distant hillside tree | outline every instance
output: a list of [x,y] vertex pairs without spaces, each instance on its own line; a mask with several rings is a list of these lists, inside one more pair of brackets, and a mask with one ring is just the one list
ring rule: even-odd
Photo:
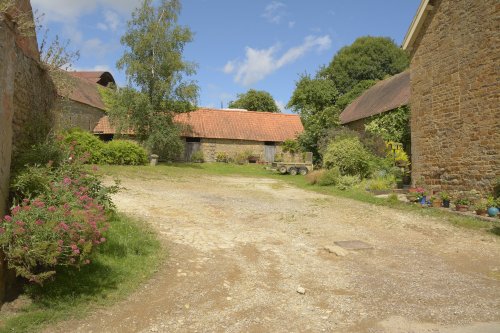
[[250,111],[273,112],[277,113],[280,111],[274,99],[271,94],[265,91],[250,89],[247,93],[239,94],[237,96],[237,100],[229,102],[228,108],[246,109]]
[[[192,33],[189,28],[178,25],[178,18],[181,8],[180,0],[161,0],[156,7],[151,0],[144,0],[140,6],[133,12],[126,33],[121,37],[121,42],[126,48],[122,57],[117,63],[118,69],[125,69],[129,88],[117,93],[118,104],[122,101],[122,107],[110,108],[110,117],[116,121],[127,119],[127,125],[135,131],[137,138],[146,144],[150,150],[158,154],[165,159],[174,159],[180,155],[183,146],[178,135],[179,129],[173,121],[175,113],[190,111],[194,109],[197,101],[199,87],[192,81],[185,81],[184,77],[195,74],[195,67],[193,63],[184,61],[182,55],[185,45],[192,41]],[[132,110],[129,106],[142,107]],[[134,92],[135,87],[139,88],[139,92]]]

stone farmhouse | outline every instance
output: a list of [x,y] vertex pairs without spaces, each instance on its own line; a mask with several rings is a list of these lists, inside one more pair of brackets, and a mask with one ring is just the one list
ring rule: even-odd
[[[215,162],[218,153],[224,153],[231,157],[237,154],[247,153],[255,158],[255,161],[273,162],[276,154],[281,153],[281,144],[288,139],[295,139],[304,129],[299,116],[289,114],[223,109],[200,109],[191,112],[176,115],[175,122],[185,126],[182,137],[185,142],[185,151],[184,160],[189,161],[195,152],[202,151],[206,162]],[[107,116],[103,117],[93,131],[97,135],[109,139],[116,133]],[[134,135],[130,132],[125,134]]]
[[467,191],[475,189],[487,194],[491,191],[500,176],[500,62],[500,31],[499,27],[500,3],[496,0],[422,0],[415,17],[409,28],[402,46],[410,55],[411,106],[412,178],[436,190],[459,191]]
[[72,71],[67,73],[69,89],[66,97],[64,92],[58,91],[59,97],[54,108],[56,112],[57,118],[56,122],[59,127],[64,129],[77,127],[90,132],[94,129],[98,122],[105,114],[105,105],[101,97],[99,90],[100,87],[108,87],[109,84],[115,84],[115,81],[111,73],[106,71]]
[[385,112],[389,112],[401,106],[409,105],[410,96],[410,75],[409,71],[405,71],[384,80],[377,82],[375,85],[368,89],[343,110],[340,116],[340,124],[360,132],[364,131],[365,127],[372,117],[376,116]]

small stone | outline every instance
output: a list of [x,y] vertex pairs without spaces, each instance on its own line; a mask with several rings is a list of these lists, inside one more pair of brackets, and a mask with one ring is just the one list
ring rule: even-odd
[[305,288],[304,288],[300,286],[299,286],[296,291],[297,291],[297,293],[301,294],[305,294],[306,292]]
[[332,253],[338,256],[342,256],[342,257],[346,256],[349,252],[348,251],[344,249],[339,246],[326,246],[324,249],[330,253]]
[[189,304],[185,304],[185,308],[188,309],[190,308],[190,305]]
[[230,301],[231,299],[232,301],[232,297],[227,297],[226,300]]
[[150,332],[158,332],[158,328],[156,327],[152,327],[150,330]]

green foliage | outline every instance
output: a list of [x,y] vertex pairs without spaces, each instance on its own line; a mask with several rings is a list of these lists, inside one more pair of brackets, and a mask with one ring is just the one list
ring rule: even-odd
[[347,190],[352,188],[361,182],[360,177],[356,175],[342,175],[338,178],[338,182],[336,186],[339,189],[343,191]]
[[410,111],[408,106],[402,106],[396,109],[376,116],[365,125],[365,130],[368,132],[379,135],[386,141],[390,141],[402,143],[404,148],[408,150],[410,146],[411,137],[410,124]]
[[26,167],[30,166],[51,164],[54,166],[59,166],[65,156],[58,142],[50,135],[46,140],[41,143],[36,144],[29,147],[16,153],[12,160],[11,169],[14,174]]
[[296,140],[288,139],[284,141],[282,145],[282,151],[285,153],[289,153],[293,155],[302,151],[301,148],[300,143]]
[[[106,100],[109,114],[113,124],[120,130],[127,129],[133,129],[139,141],[145,144],[151,151],[166,160],[175,160],[181,155],[184,146],[180,138],[180,128],[173,121],[175,113],[194,110],[198,94],[198,87],[193,81],[184,81],[184,76],[194,75],[195,71],[195,65],[183,60],[182,53],[186,44],[192,41],[192,34],[188,27],[178,26],[178,18],[181,7],[179,0],[161,0],[156,8],[151,0],[145,0],[133,13],[126,33],[121,39],[122,44],[126,47],[126,51],[117,64],[118,69],[125,69],[130,86],[107,96]],[[136,91],[133,86],[138,87],[140,91]]]
[[227,163],[230,161],[229,155],[225,152],[217,152],[216,155],[216,162]]
[[103,158],[100,162],[105,164],[126,165],[145,165],[148,161],[147,154],[144,148],[143,148],[134,141],[126,140],[114,140],[109,142],[104,145],[103,154]]
[[191,157],[191,162],[199,163],[203,163],[204,161],[204,156],[203,151],[199,150],[199,151],[194,152]]
[[325,170],[321,173],[316,183],[321,186],[334,186],[338,184],[341,177],[341,173],[339,169],[340,168],[334,167],[333,168]]
[[367,189],[372,191],[383,190],[389,190],[395,187],[396,183],[396,180],[394,176],[390,175],[385,175],[387,176],[377,176],[368,180],[366,183],[366,187]]
[[329,144],[323,158],[324,166],[328,168],[337,167],[343,175],[357,175],[364,178],[370,174],[371,168],[371,163],[373,156],[370,152],[366,150],[358,138],[345,138],[339,140],[333,141]]
[[380,80],[404,71],[409,66],[409,58],[405,51],[404,51],[389,38],[367,36],[358,38],[354,43],[339,50],[329,65],[321,70],[319,75],[332,81],[335,86],[341,94],[347,93],[360,82],[366,80]]
[[246,109],[250,111],[272,112],[276,113],[280,111],[276,103],[271,94],[265,91],[261,91],[250,89],[245,93],[237,95],[237,100],[229,102],[228,108]]
[[74,154],[81,157],[86,156],[88,163],[95,164],[103,163],[103,156],[104,142],[94,135],[88,132],[84,131],[80,129],[73,129],[64,134],[64,141],[74,149]]

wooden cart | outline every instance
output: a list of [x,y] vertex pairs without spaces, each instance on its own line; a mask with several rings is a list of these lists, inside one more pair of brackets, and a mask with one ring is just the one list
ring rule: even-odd
[[305,163],[285,162],[276,162],[272,163],[272,169],[276,170],[282,174],[286,174],[287,173],[291,175],[298,175],[296,174],[305,175],[309,173],[309,172],[313,170],[313,164],[311,163]]

